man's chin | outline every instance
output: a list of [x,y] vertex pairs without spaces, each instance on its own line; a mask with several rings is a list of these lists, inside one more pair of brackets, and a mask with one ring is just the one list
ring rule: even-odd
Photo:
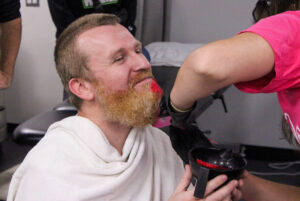
[[134,86],[126,90],[117,92],[107,91],[109,90],[104,88],[98,87],[97,92],[99,97],[99,101],[100,106],[104,109],[107,120],[120,123],[122,125],[128,127],[142,127],[154,123],[157,117],[157,111],[159,107],[161,96],[160,94],[153,91],[151,87],[153,80],[148,78]]
[[110,118],[113,116],[108,117],[108,121],[110,121],[121,125],[125,127],[132,128],[139,128],[144,127],[149,125],[153,125],[156,121],[158,116],[154,115],[146,117],[139,115],[141,116],[135,116],[137,117],[133,118],[129,116],[126,119],[124,115],[123,118],[122,118],[114,116],[114,118]]

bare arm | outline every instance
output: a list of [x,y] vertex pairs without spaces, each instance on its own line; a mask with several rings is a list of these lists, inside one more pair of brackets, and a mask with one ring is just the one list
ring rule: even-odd
[[2,35],[1,36],[1,48],[0,69],[0,89],[3,89],[9,87],[13,76],[15,62],[18,52],[20,44],[21,38],[21,18],[18,18],[1,24]]
[[183,110],[191,107],[197,99],[207,96],[221,88],[237,82],[254,80],[264,76],[273,70],[274,62],[274,56],[272,48],[269,45],[263,38],[258,35],[251,33],[244,33],[231,38],[210,43],[192,52],[184,62],[179,71],[173,88],[170,95],[172,103],[178,108]]
[[242,189],[241,187],[243,197],[245,200],[254,201],[252,200],[259,201],[281,201],[285,200],[292,201],[296,201],[300,200],[300,188],[283,184],[281,184],[265,180],[250,174],[246,178],[243,182],[244,182]]

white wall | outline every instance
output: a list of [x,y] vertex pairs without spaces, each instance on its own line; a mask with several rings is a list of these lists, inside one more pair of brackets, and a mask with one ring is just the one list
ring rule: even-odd
[[[225,114],[220,101],[216,101],[198,120],[199,126],[203,129],[208,129],[212,131],[210,138],[217,140],[220,143],[240,143],[256,145],[291,148],[285,140],[280,140],[281,134],[281,111],[275,94],[246,94],[239,91],[234,87],[225,92],[225,97],[229,113]],[[252,17],[251,13],[257,0],[249,0],[245,1],[237,0],[228,0],[224,1],[216,0],[189,0],[185,1],[179,0],[173,0],[171,3],[171,12],[169,22],[169,31],[168,40],[189,43],[204,43],[233,36],[241,30],[246,28],[252,24]]]
[[199,43],[199,41],[203,43],[230,37],[234,35],[241,30],[246,28],[252,24],[252,20],[251,13],[257,0],[248,0],[244,1],[238,0],[228,0],[224,1],[216,0],[188,0],[184,1],[180,0],[173,0],[170,2],[171,12],[169,21],[170,23],[169,28],[169,40],[171,41],[195,43]]
[[281,119],[282,113],[277,98],[276,94],[246,94],[239,91],[234,87],[232,85],[225,93],[224,95],[228,110],[225,114],[220,100],[216,100],[212,106],[202,115],[197,119],[198,125],[205,130],[210,130],[213,132],[209,137],[221,143],[240,143],[245,144],[265,146],[287,148],[292,148],[285,140],[281,139]]
[[55,69],[53,55],[53,50],[55,42],[55,28],[50,16],[48,5],[46,0],[40,0],[40,7],[25,7],[25,1],[21,1],[22,5],[21,4],[22,23],[23,27],[22,32],[22,41],[17,60],[13,82],[11,87],[5,91],[5,103],[7,118],[7,122],[12,123],[19,123],[31,117],[44,111],[50,110],[55,105],[62,101],[62,95],[63,91],[61,83]]

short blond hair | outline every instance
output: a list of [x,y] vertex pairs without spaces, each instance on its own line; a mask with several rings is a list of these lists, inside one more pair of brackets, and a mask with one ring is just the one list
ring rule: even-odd
[[76,47],[76,41],[79,35],[86,31],[95,27],[106,25],[115,25],[120,23],[120,19],[116,16],[111,14],[90,14],[82,17],[78,19],[69,25],[62,33],[57,40],[54,53],[56,69],[60,77],[65,90],[69,95],[69,100],[78,110],[81,106],[82,100],[70,91],[68,83],[73,78],[82,78],[89,81],[91,80],[92,76],[87,65],[87,56],[83,55]]

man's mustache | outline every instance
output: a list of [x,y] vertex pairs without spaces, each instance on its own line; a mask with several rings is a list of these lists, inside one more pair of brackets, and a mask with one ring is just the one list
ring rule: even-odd
[[154,77],[150,69],[147,69],[147,70],[140,72],[133,78],[130,81],[129,85],[132,89],[135,85],[135,84],[147,78],[154,78]]

